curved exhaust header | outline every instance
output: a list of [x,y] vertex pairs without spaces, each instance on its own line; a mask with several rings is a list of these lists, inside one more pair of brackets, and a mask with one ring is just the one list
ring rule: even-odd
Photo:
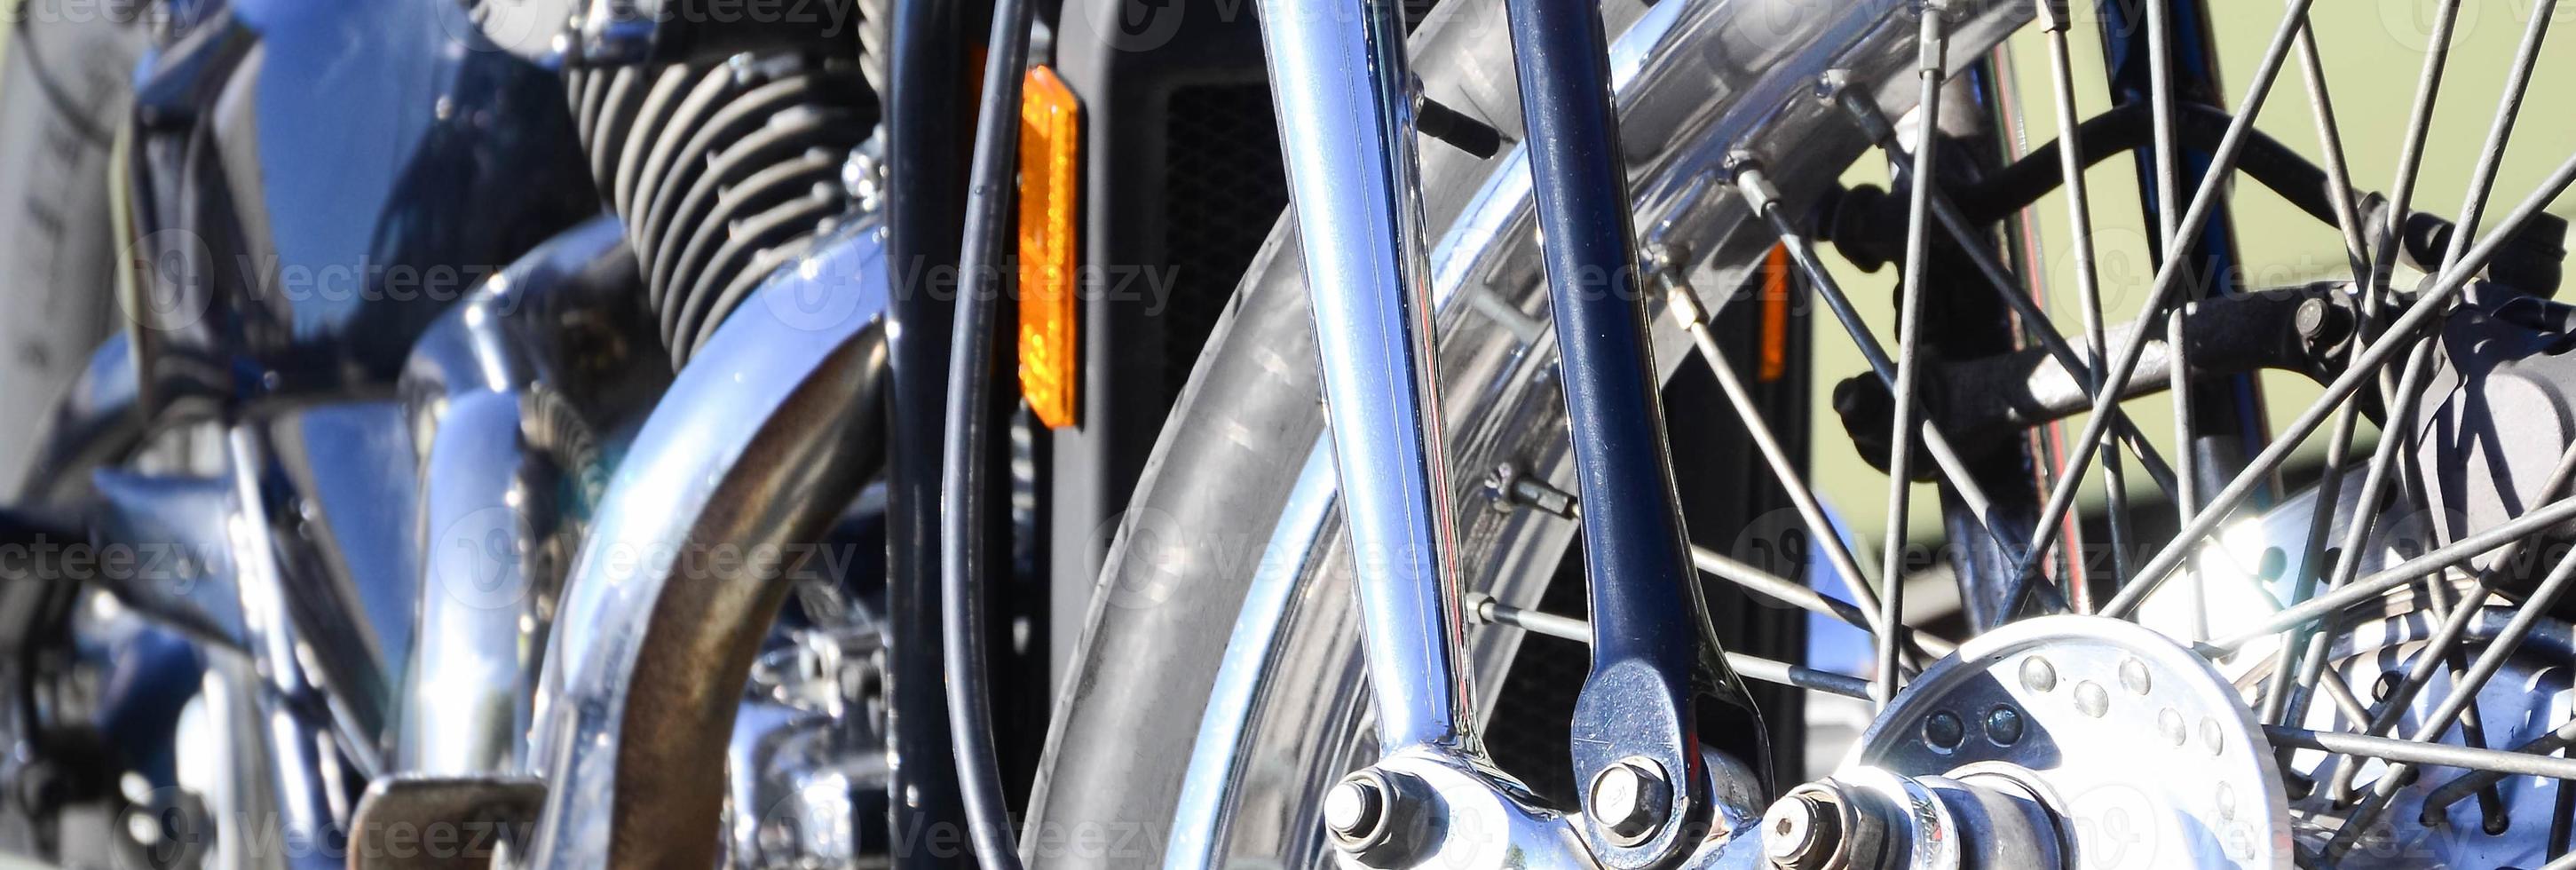
[[549,789],[528,852],[531,865],[703,868],[716,865],[725,745],[755,648],[813,546],[880,466],[887,336],[881,316],[890,294],[880,227],[869,218],[774,277],[732,315],[679,374],[616,469],[569,575],[539,689],[530,765]]

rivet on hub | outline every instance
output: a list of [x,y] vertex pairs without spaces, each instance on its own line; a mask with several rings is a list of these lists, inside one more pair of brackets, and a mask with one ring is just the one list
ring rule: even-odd
[[2188,728],[2181,715],[2170,706],[2160,710],[2157,717],[2158,732],[2169,745],[2181,748],[2188,740]]
[[2132,694],[2143,696],[2148,694],[2152,687],[2151,676],[2145,664],[2135,657],[2125,657],[2120,664],[2118,672],[2121,685]]
[[2100,718],[2107,714],[2108,706],[2108,693],[2100,684],[2090,681],[2081,681],[2076,687],[2074,694],[2077,709],[2088,717]]
[[2019,669],[2019,678],[2023,687],[2031,691],[2043,693],[2053,691],[2057,684],[2058,679],[2056,671],[2048,660],[2036,655],[2024,659]]

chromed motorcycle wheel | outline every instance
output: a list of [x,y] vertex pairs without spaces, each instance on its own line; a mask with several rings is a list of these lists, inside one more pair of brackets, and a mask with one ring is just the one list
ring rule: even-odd
[[[2151,214],[2161,241],[2195,238],[2216,213],[2263,104],[2295,74],[2306,83],[2324,192],[2307,191],[2351,254],[2327,316],[2350,316],[2347,335],[2314,349],[2324,395],[2239,457],[2107,412],[2074,417],[2020,516],[1996,503],[1944,442],[1880,460],[1941,480],[1968,633],[1993,632],[1958,654],[1928,633],[1898,644],[1902,591],[1809,510],[1782,519],[1818,548],[1809,581],[1851,604],[1798,593],[1798,566],[1699,554],[1704,572],[1873,632],[1871,690],[1829,675],[1803,680],[1884,707],[1844,768],[1894,768],[1929,749],[1956,764],[1960,673],[2052,654],[2078,716],[2136,702],[2135,721],[2261,771],[2240,791],[2065,797],[2083,866],[2541,864],[2566,853],[2568,806],[2551,753],[2571,742],[2566,625],[2550,615],[2576,564],[2534,544],[2575,515],[2559,447],[2424,454],[2511,469],[2479,480],[2414,462],[2444,426],[2438,406],[2474,378],[2434,336],[2499,275],[2481,273],[2576,175],[2573,158],[2532,189],[2491,193],[2549,20],[2550,3],[2530,7],[2463,204],[2445,218],[2466,228],[2415,254],[2389,215],[2409,215],[2460,2],[2436,4],[2416,96],[2374,108],[2404,117],[2395,182],[2375,194],[2351,180],[2324,66],[2294,0],[2210,142],[2211,183],[2183,184],[2170,72],[2157,63],[2151,168],[2168,192]],[[1022,846],[1041,866],[1319,866],[1332,858],[1317,821],[1327,786],[1372,758],[1346,539],[1339,526],[1295,241],[1285,221],[1254,265],[1175,412],[1118,536],[1056,718]],[[2068,41],[2096,23],[2018,4],[1958,6],[1929,25],[1906,8],[1720,0],[1605,5],[1641,239],[1667,279],[1652,297],[1660,371],[1746,354],[1705,329],[1717,289],[1753,285],[1784,267],[1839,316],[1813,326],[1885,346],[1875,373],[1899,420],[1955,421],[1911,384],[1934,369],[1919,307],[1959,296],[2031,292],[2012,256],[1990,253],[1967,286],[1926,287],[1932,249],[1954,231],[1984,251],[1995,239],[1912,177],[1950,178],[1913,131],[1966,109],[1943,83],[2023,27],[2050,59],[2038,85],[2063,131],[2079,118]],[[1514,149],[1485,160],[1426,145],[1423,198],[1431,227],[1441,377],[1463,574],[1486,620],[1560,626],[1531,618],[1580,530],[1547,482],[1572,480],[1523,157]],[[2031,359],[2053,360],[2071,411],[2121,408],[2092,396],[2152,369],[2192,371],[2177,311],[2193,311],[2184,256],[2164,257],[2117,287],[2096,248],[2084,173],[2067,158],[2064,287],[2080,304],[2081,322],[2052,326],[2043,311],[2018,310]],[[1814,243],[1805,213],[1875,146],[1885,151],[1903,209],[1898,327],[1874,338]],[[1448,4],[1413,36],[1425,94],[1520,138],[1500,6]],[[1470,634],[1485,711],[1493,705],[1524,644],[1523,628],[1496,624]],[[2095,486],[2115,556],[2084,566],[2067,514]],[[1978,704],[1971,726],[2004,756],[2042,709]],[[2162,634],[2069,630],[2063,622],[2002,625],[2055,607],[2139,622]],[[2226,702],[2159,694],[2133,661],[2233,687]],[[2103,738],[2051,762],[2118,780],[2128,745]],[[2283,465],[2320,454],[2327,472],[2313,489],[2262,508]],[[1907,552],[1908,487],[1888,487],[1886,554]],[[2149,846],[2174,823],[2207,826],[2156,850],[2099,822],[2138,818]],[[2355,430],[2379,419],[2407,421],[2402,436],[2356,445]],[[1731,395],[1739,419],[1764,420],[1759,401]],[[2158,521],[2181,528],[2160,550],[2145,539]],[[2071,677],[2093,658],[2108,668],[2100,683]],[[2137,306],[2132,325],[2113,324],[2112,301]],[[2162,40],[2172,23],[2150,14],[2144,38]]]

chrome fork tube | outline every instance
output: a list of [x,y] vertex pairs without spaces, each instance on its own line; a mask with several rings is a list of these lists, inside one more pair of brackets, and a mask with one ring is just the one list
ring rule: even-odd
[[1383,748],[1425,747],[1481,757],[1463,648],[1464,616],[1452,558],[1453,524],[1434,381],[1433,323],[1414,145],[1413,82],[1406,64],[1402,18],[1397,0],[1359,0],[1358,5],[1330,0],[1262,0],[1258,6],[1321,362],[1327,417],[1356,566],[1367,661]]

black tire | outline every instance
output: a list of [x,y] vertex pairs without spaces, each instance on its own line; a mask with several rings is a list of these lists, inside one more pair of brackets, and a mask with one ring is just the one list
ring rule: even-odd
[[0,401],[17,410],[0,427],[0,493],[14,490],[27,476],[48,408],[67,382],[84,367],[97,343],[116,327],[113,280],[116,244],[109,211],[108,160],[115,132],[130,110],[132,72],[148,41],[148,27],[125,4],[78,0],[20,0],[11,14],[4,61],[0,61],[0,168],[0,244]]

